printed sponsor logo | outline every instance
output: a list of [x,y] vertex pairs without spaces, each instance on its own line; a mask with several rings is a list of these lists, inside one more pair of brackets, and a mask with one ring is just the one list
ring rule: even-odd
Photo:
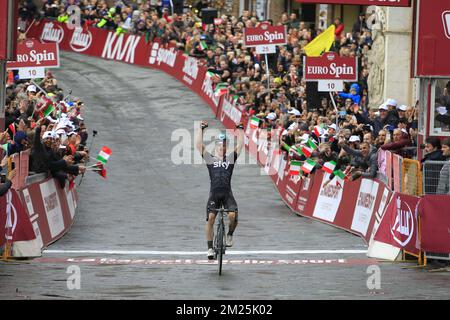
[[46,208],[47,212],[49,212],[55,209],[57,206],[58,205],[57,196],[56,192],[52,193],[49,196],[45,197],[44,198],[44,204]]
[[336,199],[339,198],[340,194],[340,187],[336,185],[329,184],[321,189],[320,195],[323,196],[330,198]]
[[85,33],[82,27],[76,27],[74,31],[69,45],[73,51],[80,52],[87,50],[90,46],[92,42],[92,35],[90,31],[88,30],[87,29]]
[[186,57],[185,60],[183,70],[184,74],[183,80],[190,85],[192,85],[193,81],[197,79],[198,71],[199,69],[197,60],[191,57]]
[[206,74],[205,78],[202,85],[202,89],[203,93],[207,95],[213,102],[216,107],[218,106],[219,101],[219,97],[215,96],[213,90],[211,78]]
[[396,201],[397,216],[393,226],[392,225],[391,232],[393,238],[399,245],[403,247],[407,245],[410,241],[414,233],[414,218],[413,213],[407,202],[403,201],[402,202],[399,196]]
[[12,194],[10,190],[6,196],[7,200],[6,211],[7,219],[6,217],[5,234],[5,239],[8,240],[13,240],[13,236],[18,222],[18,216],[17,211],[13,203],[12,198]]
[[221,119],[223,121],[225,115],[232,120],[235,124],[239,123],[242,117],[242,112],[235,107],[228,99],[224,99],[222,106],[222,110]]
[[447,38],[450,39],[450,11],[444,11],[442,15],[443,24],[444,28],[444,32]]
[[24,63],[29,62],[35,64],[36,66],[40,65],[44,62],[49,61],[57,61],[56,57],[55,52],[49,52],[46,50],[41,51],[43,52],[39,52],[35,50],[31,50],[27,55],[27,53],[21,54],[17,54],[16,61],[18,63]]
[[43,31],[40,38],[43,41],[57,42],[58,43],[62,42],[62,41],[64,37],[64,31],[62,27],[57,25],[55,25],[51,22],[49,22],[44,25]]
[[305,191],[307,191],[309,188],[310,182],[310,178],[308,177],[306,178],[305,178],[303,182],[303,186],[302,190]]
[[230,164],[230,162],[228,161],[225,162],[221,161],[215,161],[217,162],[213,162],[213,167],[215,168],[222,167],[226,169],[228,169],[228,168]]
[[290,186],[286,186],[286,199],[290,202],[288,203],[293,204],[296,193]]
[[173,67],[175,66],[177,54],[174,48],[166,49],[162,47],[160,47],[159,43],[154,43],[152,47],[152,48],[149,60],[149,64],[154,65],[154,64],[161,65],[162,63],[165,64],[170,65],[168,66]]
[[[284,37],[284,33],[280,33],[276,31],[272,33],[268,31],[263,32],[265,33],[260,34],[256,34],[246,35],[246,41],[250,43],[264,41],[268,43],[272,43],[276,40],[284,40],[285,36]],[[263,25],[266,29],[268,28]]]
[[138,44],[141,38],[140,36],[136,36],[132,35],[128,36],[124,45],[124,35],[122,34],[118,36],[113,32],[109,32],[101,57],[103,58],[122,61],[129,63],[134,63],[135,55],[135,51]]
[[357,205],[368,209],[371,209],[375,200],[375,198],[372,194],[361,192],[359,195]]

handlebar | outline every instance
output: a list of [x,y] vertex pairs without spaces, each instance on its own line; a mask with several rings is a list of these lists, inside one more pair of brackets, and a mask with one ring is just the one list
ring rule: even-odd
[[212,212],[217,212],[217,213],[221,212],[225,213],[234,212],[237,210],[229,209],[220,208],[218,209],[211,209]]

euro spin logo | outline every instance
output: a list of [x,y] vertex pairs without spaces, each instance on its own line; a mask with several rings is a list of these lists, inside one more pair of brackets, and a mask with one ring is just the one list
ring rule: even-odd
[[414,219],[412,211],[407,202],[403,201],[403,203],[399,196],[396,201],[397,209],[397,215],[394,224],[391,229],[391,233],[394,239],[400,246],[405,247],[411,240],[414,233]]
[[442,18],[444,27],[444,31],[447,38],[450,39],[450,11],[444,11],[442,15]]
[[34,42],[31,40],[29,40],[25,42],[26,47],[30,49],[34,46]]

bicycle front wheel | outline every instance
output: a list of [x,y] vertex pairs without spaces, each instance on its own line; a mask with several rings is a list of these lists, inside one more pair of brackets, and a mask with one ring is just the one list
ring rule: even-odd
[[217,234],[217,241],[216,248],[218,257],[219,275],[221,275],[222,271],[222,265],[224,250],[224,227],[222,223],[220,223],[218,227]]

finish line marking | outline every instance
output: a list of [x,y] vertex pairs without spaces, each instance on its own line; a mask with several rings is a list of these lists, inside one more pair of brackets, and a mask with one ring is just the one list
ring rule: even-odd
[[[150,251],[142,250],[138,251],[126,250],[44,250],[43,253],[48,254],[90,254],[113,255],[186,255],[205,255],[207,251]],[[246,251],[234,251],[230,250],[225,253],[228,255],[260,255],[265,254],[282,255],[305,254],[366,254],[368,250],[268,250]]]
[[[157,259],[125,259],[103,258],[35,258],[32,262],[52,264],[58,263],[73,264],[104,265],[216,265],[219,263],[215,260],[180,259],[165,260]],[[223,259],[223,265],[369,265],[378,264],[379,260],[369,259],[305,259],[285,260],[287,259],[269,260],[241,259],[230,260],[232,259]]]

